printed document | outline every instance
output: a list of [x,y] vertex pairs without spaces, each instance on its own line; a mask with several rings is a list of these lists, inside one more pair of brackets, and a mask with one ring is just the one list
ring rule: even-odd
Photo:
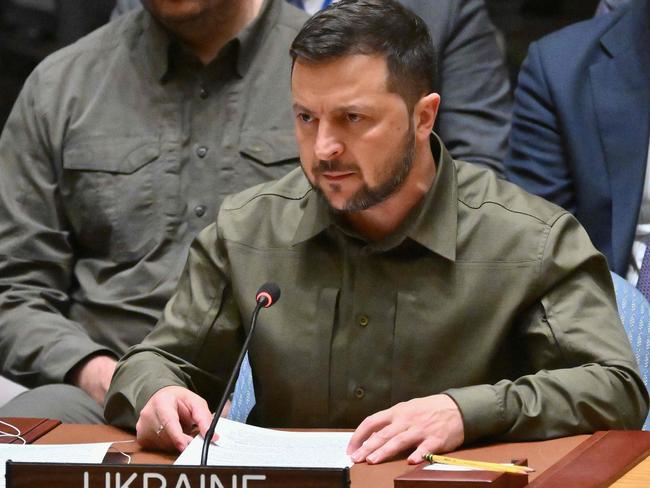
[[[339,468],[350,467],[353,463],[346,453],[346,448],[351,437],[352,432],[290,432],[261,428],[221,418],[218,422],[216,430],[220,438],[211,444],[209,451],[208,465],[219,466],[291,467],[312,468]],[[180,465],[199,465],[201,457],[203,438],[197,435],[175,462]]]
[[0,488],[5,488],[5,483],[6,461],[11,460],[16,462],[69,463],[101,463],[112,443],[69,444],[37,445],[32,444],[28,445],[22,445],[0,444]]

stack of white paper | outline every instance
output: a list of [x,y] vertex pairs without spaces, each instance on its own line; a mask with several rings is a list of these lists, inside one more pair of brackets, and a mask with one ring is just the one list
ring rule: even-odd
[[10,445],[6,444],[0,445],[0,488],[5,488],[5,481],[6,461],[11,460],[17,462],[69,463],[101,463],[112,443],[92,443],[92,444],[40,445]]
[[[312,468],[339,468],[350,467],[353,463],[345,451],[353,433],[347,432],[291,432],[266,429],[235,422],[221,417],[217,425],[218,440],[209,447],[208,465],[219,466],[291,467]],[[174,464],[187,465],[200,465],[203,438],[196,436]]]

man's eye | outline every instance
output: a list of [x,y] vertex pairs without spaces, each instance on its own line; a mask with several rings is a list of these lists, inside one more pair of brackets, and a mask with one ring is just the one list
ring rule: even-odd
[[361,115],[360,115],[356,113],[347,113],[346,116],[349,122],[358,122],[362,119]]
[[296,116],[303,122],[308,123],[312,121],[313,119],[311,115],[306,113],[300,113]]

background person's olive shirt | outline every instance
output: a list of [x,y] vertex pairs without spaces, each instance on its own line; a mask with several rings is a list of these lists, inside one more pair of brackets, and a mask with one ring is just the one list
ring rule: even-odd
[[103,351],[119,356],[151,330],[172,293],[185,261],[190,242],[215,216],[223,196],[284,175],[298,163],[290,101],[289,47],[307,15],[282,1],[267,1],[256,19],[239,36],[223,48],[218,58],[205,68],[172,40],[147,12],[139,11],[121,18],[49,57],[30,76],[0,138],[0,372],[28,386],[61,382],[76,363],[92,353]]
[[283,296],[272,308],[262,311],[250,351],[257,401],[250,421],[259,425],[281,427],[356,427],[366,416],[405,400],[445,392],[456,401],[463,415],[466,441],[487,437],[516,440],[545,438],[611,428],[640,428],[648,410],[648,396],[619,318],[607,264],[575,219],[565,211],[496,178],[493,173],[462,162],[456,162],[433,139],[439,172],[431,189],[397,232],[379,243],[368,243],[332,218],[326,205],[312,190],[299,169],[275,183],[265,184],[224,200],[216,223],[203,231],[193,245],[179,285],[154,331],[121,360],[107,397],[106,418],[116,425],[133,428],[140,411],[155,391],[170,384],[190,387],[215,407],[248,327],[257,286],[269,279],[278,282]]

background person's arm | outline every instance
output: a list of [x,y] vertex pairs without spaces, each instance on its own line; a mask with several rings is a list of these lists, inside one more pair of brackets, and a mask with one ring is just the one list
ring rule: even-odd
[[505,162],[506,178],[529,192],[540,196],[575,213],[576,207],[574,184],[567,159],[568,156],[564,145],[561,126],[547,80],[538,45],[534,43],[530,47],[528,55],[521,68],[517,87],[515,91],[515,101],[509,149]]
[[115,354],[92,339],[82,325],[65,317],[71,301],[69,291],[73,287],[72,270],[75,260],[73,235],[67,224],[67,215],[60,198],[59,173],[56,168],[57,144],[52,142],[61,130],[47,117],[54,111],[47,102],[57,99],[56,87],[43,81],[38,68],[28,79],[0,138],[0,368],[4,375],[28,387],[67,381],[73,367],[92,355],[101,354],[110,356]]

